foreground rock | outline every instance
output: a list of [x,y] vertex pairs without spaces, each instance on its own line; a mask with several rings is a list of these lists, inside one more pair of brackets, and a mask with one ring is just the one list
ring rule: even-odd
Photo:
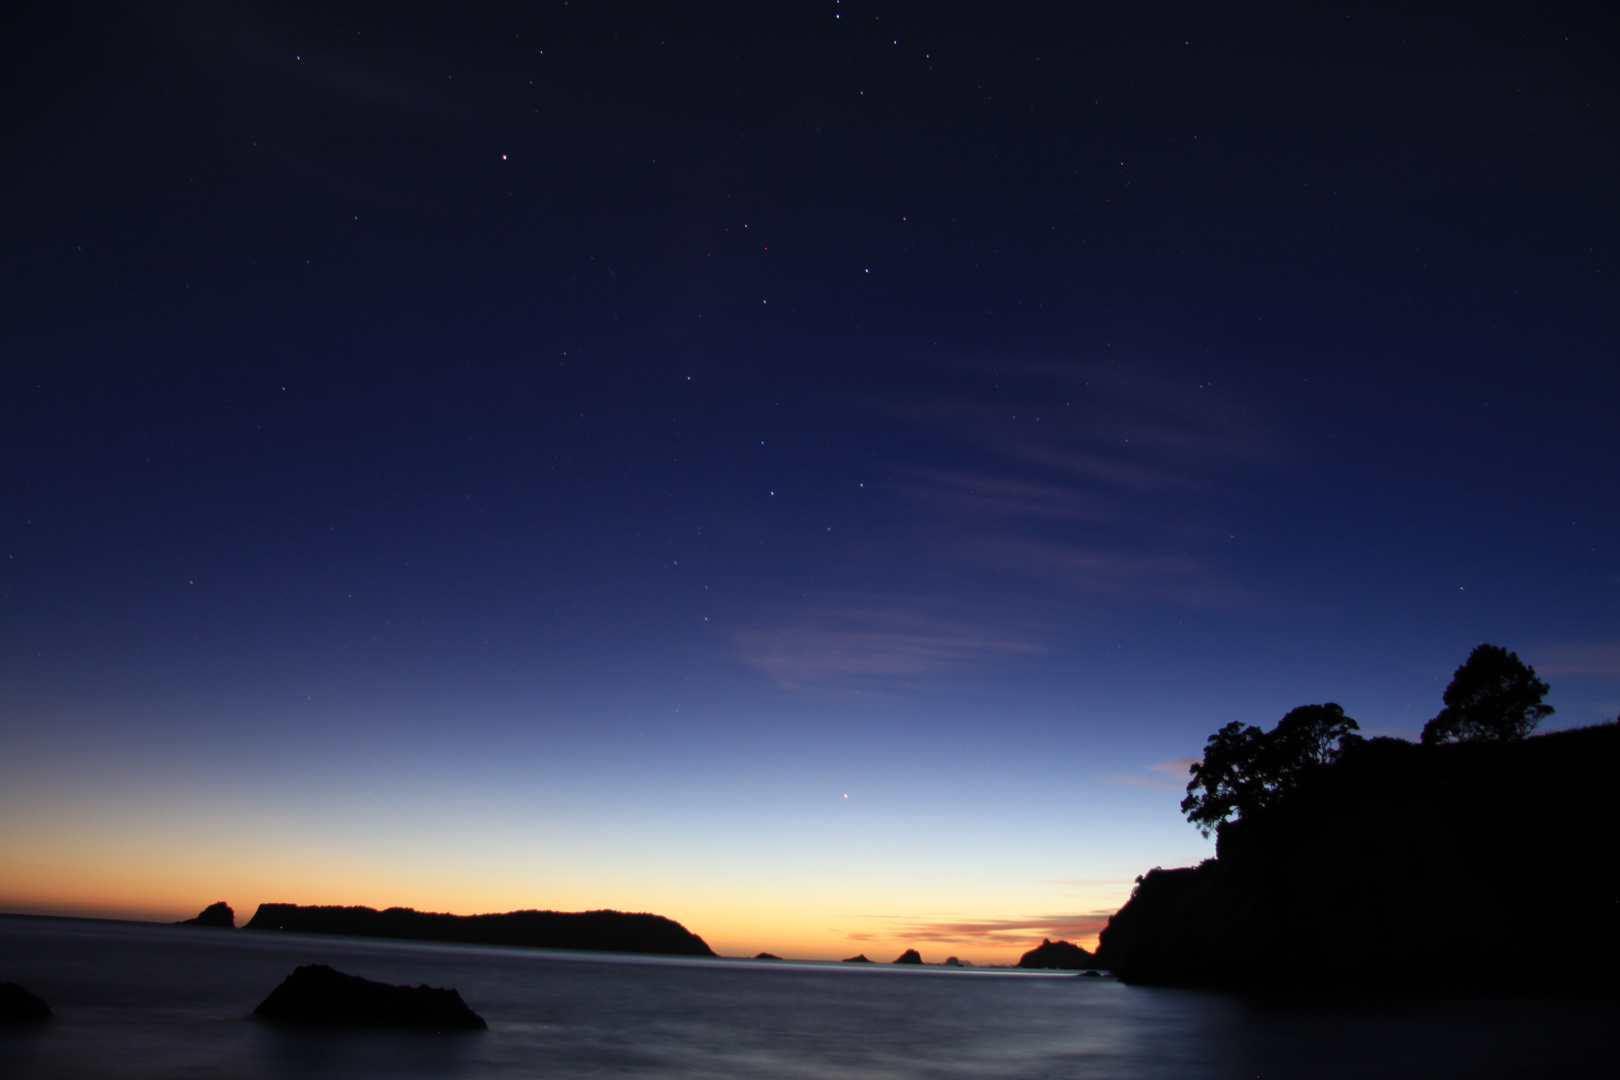
[[1609,724],[1506,742],[1422,746],[1388,739],[1369,739],[1275,807],[1221,829],[1216,858],[1192,868],[1149,871],[1101,936],[1098,960],[1126,982],[1280,989],[1311,986],[1414,990],[1447,989],[1614,995],[1620,954],[1620,829],[1612,806],[1620,763],[1620,726]]
[[233,909],[226,903],[222,901],[208,906],[194,918],[178,922],[174,925],[186,925],[225,928],[235,928],[235,917]]
[[534,910],[467,916],[422,912],[407,908],[391,908],[381,911],[367,907],[305,906],[274,903],[260,905],[245,928],[371,937],[560,949],[710,957],[715,955],[705,942],[675,921],[654,914],[633,914],[607,910],[575,913]]
[[1016,966],[1020,968],[1037,969],[1080,970],[1095,966],[1098,961],[1092,953],[1067,941],[1054,942],[1044,938],[1042,945],[1023,954]]
[[52,1011],[44,1000],[16,983],[0,983],[0,1025],[21,1025],[41,1022],[50,1019],[53,1015]]
[[253,1016],[282,1023],[311,1026],[397,1027],[430,1030],[484,1030],[488,1024],[467,1006],[456,990],[447,988],[396,986],[342,973],[322,964],[299,966],[254,1010]]

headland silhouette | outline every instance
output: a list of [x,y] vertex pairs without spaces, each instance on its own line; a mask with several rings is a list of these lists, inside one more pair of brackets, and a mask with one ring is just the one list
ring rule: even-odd
[[1441,714],[1426,726],[1422,743],[1358,736],[1358,725],[1333,703],[1295,708],[1270,732],[1233,723],[1211,736],[1182,806],[1190,821],[1217,836],[1217,856],[1194,867],[1148,871],[1101,935],[1097,961],[1128,983],[1273,988],[1305,986],[1613,994],[1620,951],[1620,833],[1614,814],[1615,775],[1620,766],[1620,722],[1526,737],[1551,710],[1539,700],[1549,689],[1512,652],[1482,644],[1456,672]]

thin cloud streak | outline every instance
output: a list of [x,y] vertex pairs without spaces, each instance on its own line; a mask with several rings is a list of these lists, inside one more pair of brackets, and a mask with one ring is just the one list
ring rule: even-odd
[[1043,651],[1041,646],[959,619],[940,618],[906,606],[905,600],[879,600],[815,607],[801,611],[781,626],[741,629],[733,635],[740,657],[772,678],[781,688],[793,690],[838,683],[852,678],[885,680],[932,675],[976,664],[995,657]]
[[1190,767],[1201,759],[1186,757],[1181,757],[1158,763],[1147,767],[1147,771],[1162,774],[1158,776],[1146,776],[1138,774],[1110,774],[1104,778],[1106,783],[1116,786],[1162,791],[1185,791]]
[[899,924],[888,930],[850,933],[847,938],[856,941],[891,940],[988,947],[1034,947],[1044,940],[1091,940],[1104,928],[1113,912],[1100,910],[1074,914],[1050,914],[1018,919],[963,920],[941,919],[934,920],[908,917],[881,917]]

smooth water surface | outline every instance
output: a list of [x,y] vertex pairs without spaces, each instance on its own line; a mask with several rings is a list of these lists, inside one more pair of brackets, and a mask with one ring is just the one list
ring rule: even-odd
[[[1611,1002],[1507,999],[1279,1005],[1212,993],[1125,987],[1114,980],[985,970],[612,956],[491,947],[471,947],[111,922],[0,916],[0,981],[16,981],[47,999],[58,1019],[38,1029],[0,1030],[0,1076],[11,1078],[529,1077],[1034,1078],[1473,1078],[1609,1076],[1617,1007]],[[455,987],[491,1027],[477,1034],[290,1032],[246,1017],[294,966],[312,961],[385,982]]]

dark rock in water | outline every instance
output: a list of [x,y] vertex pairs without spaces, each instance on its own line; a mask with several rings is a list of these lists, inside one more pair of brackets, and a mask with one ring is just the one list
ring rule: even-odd
[[1093,954],[1067,941],[1052,941],[1043,938],[1043,944],[1024,954],[1016,965],[1021,968],[1038,969],[1081,970],[1092,966],[1098,961]]
[[534,910],[462,916],[394,908],[379,911],[368,907],[307,906],[279,903],[262,903],[244,929],[267,930],[557,949],[711,957],[715,955],[704,941],[677,922],[660,915],[605,910],[573,913]]
[[[1275,805],[1219,828],[1217,857],[1195,867],[1149,871],[1102,933],[1098,960],[1126,983],[1279,989],[1371,987],[1386,990],[1543,991],[1613,995],[1620,954],[1620,828],[1613,810],[1620,727],[1606,724],[1511,741],[1418,745],[1378,737],[1352,747]],[[1518,940],[1505,949],[1504,932],[1516,927]]]
[[920,965],[924,963],[918,951],[914,949],[907,949],[892,963],[897,964],[911,964]]
[[851,958],[846,958],[841,962],[850,963],[872,963],[864,954],[859,954]]
[[222,901],[208,906],[196,917],[178,922],[174,925],[188,925],[224,928],[235,928],[235,918],[233,909],[226,903]]
[[1101,974],[1098,970],[1092,969],[1081,972],[1079,977],[1100,977]]
[[17,1025],[42,1022],[53,1017],[52,1011],[44,1000],[16,983],[0,983],[0,1025]]
[[754,959],[765,960],[780,960],[781,957],[765,952],[761,952],[754,957]]
[[325,965],[314,964],[297,967],[252,1013],[257,1017],[289,1024],[319,1026],[377,1026],[440,1030],[486,1030],[487,1023],[467,1006],[456,990],[420,985],[415,987],[390,985],[339,972]]

